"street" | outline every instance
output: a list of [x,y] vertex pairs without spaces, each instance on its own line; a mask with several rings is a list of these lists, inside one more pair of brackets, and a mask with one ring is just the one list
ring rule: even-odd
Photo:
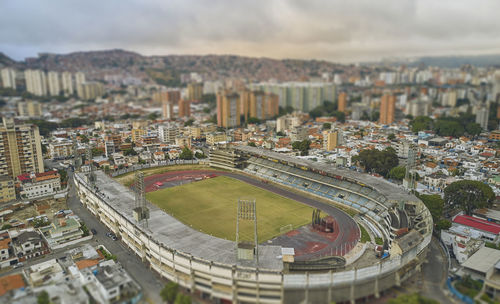
[[438,240],[433,237],[429,247],[430,250],[427,255],[427,262],[423,264],[422,271],[423,286],[422,295],[436,300],[442,303],[448,303],[452,304],[454,302],[447,296],[445,282],[448,272],[448,260],[447,262],[446,254],[441,247]]
[[142,287],[145,299],[151,303],[163,303],[159,294],[165,283],[160,279],[158,275],[148,268],[144,264],[138,257],[128,250],[126,246],[119,241],[114,241],[105,234],[110,231],[89,212],[81,203],[74,187],[73,178],[73,173],[68,170],[70,189],[67,202],[68,208],[74,211],[86,225],[90,229],[94,229],[98,232],[94,237],[93,243],[97,244],[102,244],[108,249],[110,253],[117,256],[117,260],[140,286]]

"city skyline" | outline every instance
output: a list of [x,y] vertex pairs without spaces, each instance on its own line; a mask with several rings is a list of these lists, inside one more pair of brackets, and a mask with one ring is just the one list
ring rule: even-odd
[[7,1],[0,4],[0,9],[8,13],[0,22],[0,51],[17,60],[35,56],[39,52],[66,53],[81,51],[122,48],[146,55],[188,54],[231,54],[254,57],[320,59],[341,63],[378,60],[388,57],[406,57],[456,55],[476,55],[500,53],[499,40],[496,34],[500,28],[500,22],[493,15],[500,3],[488,0],[473,3],[464,1],[442,1],[435,3],[425,1],[357,1],[353,3],[310,1],[304,3],[297,1],[275,1],[267,3],[217,1],[213,2],[191,1],[148,2],[128,1],[124,4],[88,2],[78,4],[52,0],[49,4]]

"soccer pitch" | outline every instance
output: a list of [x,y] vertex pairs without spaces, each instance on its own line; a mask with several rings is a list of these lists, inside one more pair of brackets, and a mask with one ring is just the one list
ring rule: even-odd
[[[259,244],[280,234],[280,228],[290,224],[295,228],[306,224],[311,221],[312,208],[300,203],[235,179],[223,176],[218,177],[174,187],[155,191],[146,194],[146,198],[152,203],[156,205],[185,224],[204,233],[230,240],[235,240],[237,204],[238,198],[256,198],[258,236]],[[240,240],[249,240],[253,233],[253,225],[248,222],[244,224],[240,220]]]

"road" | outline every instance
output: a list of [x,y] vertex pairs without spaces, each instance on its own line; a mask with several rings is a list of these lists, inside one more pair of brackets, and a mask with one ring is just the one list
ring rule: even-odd
[[105,235],[110,231],[89,212],[81,203],[75,189],[73,181],[73,174],[69,171],[69,178],[70,190],[67,203],[69,209],[72,209],[81,219],[89,229],[94,229],[98,232],[94,237],[94,244],[102,244],[107,248],[110,253],[117,256],[117,260],[142,288],[146,299],[152,303],[162,303],[159,293],[165,283],[160,277],[147,267],[144,263],[123,244],[119,241],[114,241]]
[[423,264],[422,271],[423,286],[422,291],[422,295],[439,301],[439,303],[450,304],[454,303],[447,295],[445,284],[448,273],[448,263],[446,253],[444,252],[437,239],[433,237],[430,246],[430,250],[427,255],[427,262]]

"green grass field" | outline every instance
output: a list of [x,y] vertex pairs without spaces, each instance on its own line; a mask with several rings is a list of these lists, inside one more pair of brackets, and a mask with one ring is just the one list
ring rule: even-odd
[[[295,228],[309,223],[311,219],[312,208],[297,202],[229,177],[221,176],[214,178],[170,188],[163,189],[145,194],[147,199],[184,223],[200,231],[217,237],[231,240],[235,240],[237,201],[239,197],[245,198],[250,197],[256,199],[257,206],[258,234],[259,242],[263,242],[280,234],[280,228],[290,224]],[[253,235],[253,224],[247,223],[240,228],[240,239],[247,240]]]

